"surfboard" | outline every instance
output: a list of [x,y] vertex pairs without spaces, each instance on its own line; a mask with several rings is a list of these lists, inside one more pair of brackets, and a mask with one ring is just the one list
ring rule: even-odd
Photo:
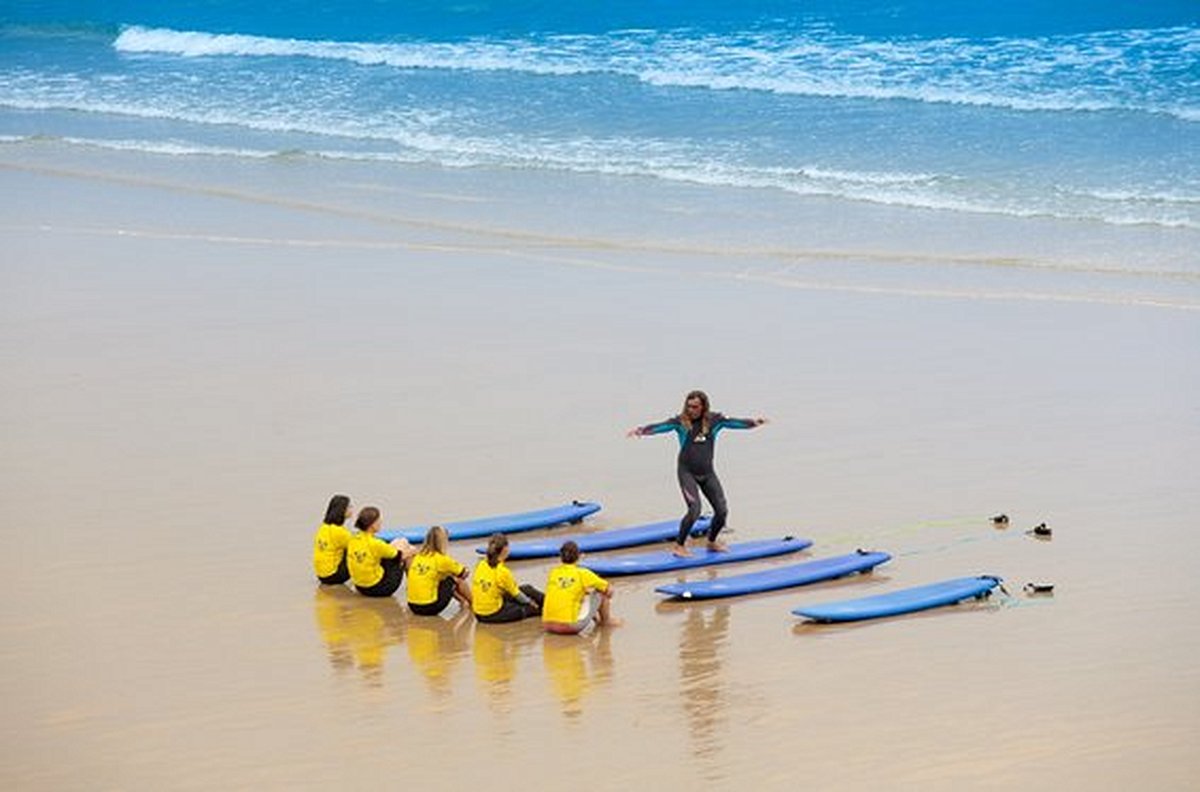
[[792,614],[823,622],[853,621],[908,613],[956,603],[968,598],[985,596],[1001,583],[1001,578],[993,576],[976,576],[959,578],[868,597],[830,602],[793,609]]
[[[515,560],[558,556],[563,542],[575,541],[582,552],[590,553],[648,544],[675,538],[678,534],[679,519],[583,534],[568,534],[545,539],[511,542],[509,546],[509,560]],[[696,522],[691,532],[694,537],[706,533],[712,518],[701,517]],[[476,547],[476,553],[486,554],[486,546]]]
[[[600,510],[600,503],[574,501],[568,504],[546,509],[453,522],[439,523],[446,529],[451,540],[477,538],[497,533],[510,533],[540,529],[566,523],[579,523],[587,516]],[[379,531],[377,536],[386,542],[401,536],[412,543],[422,542],[430,526],[426,525]]]
[[881,552],[870,552],[861,550],[854,553],[705,581],[673,583],[657,587],[654,591],[681,599],[703,599],[736,596],[804,585],[860,572],[866,572],[891,559],[889,554]]
[[811,545],[811,540],[791,537],[781,539],[757,540],[733,544],[724,552],[709,551],[705,548],[693,548],[691,557],[680,558],[667,551],[658,551],[594,559],[584,559],[580,564],[601,576],[617,576],[664,572],[750,560],[797,552]]

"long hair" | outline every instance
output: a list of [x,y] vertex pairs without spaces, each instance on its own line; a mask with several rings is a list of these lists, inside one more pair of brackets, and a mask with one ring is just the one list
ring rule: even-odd
[[355,527],[361,531],[366,531],[380,519],[380,512],[378,508],[372,506],[368,506],[361,509],[355,523]]
[[347,514],[350,504],[350,499],[347,495],[335,494],[331,499],[327,507],[324,520],[324,524],[337,525],[342,525],[346,522]]
[[487,546],[486,555],[486,559],[489,566],[493,568],[497,567],[500,562],[500,556],[509,543],[507,537],[501,533],[495,533],[490,538]]
[[428,529],[423,543],[419,549],[418,554],[427,555],[431,555],[436,553],[447,554],[448,550],[448,535],[445,529],[439,525],[434,525]]
[[701,429],[706,435],[710,429],[710,403],[709,398],[705,392],[700,390],[692,390],[685,397],[684,403],[679,416],[680,421],[686,430],[690,431],[692,427],[692,423],[687,411],[687,402],[691,400],[696,399],[700,401],[702,405]]

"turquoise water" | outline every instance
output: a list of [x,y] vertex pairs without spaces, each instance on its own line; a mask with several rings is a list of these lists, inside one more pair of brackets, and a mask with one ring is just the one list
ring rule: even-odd
[[641,177],[960,212],[1081,219],[1106,223],[1200,229],[1200,6],[1193,2],[1125,3],[1018,2],[981,10],[946,2],[562,3],[328,2],[257,5],[195,0],[152,7],[143,3],[11,2],[0,5],[0,141],[11,146],[33,137],[167,154],[233,157],[310,156],[461,167],[540,169]]

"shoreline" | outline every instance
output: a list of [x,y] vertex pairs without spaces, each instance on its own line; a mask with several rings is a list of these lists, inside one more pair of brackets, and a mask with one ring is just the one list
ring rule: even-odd
[[304,158],[281,161],[244,161],[106,151],[41,141],[0,150],[0,168],[31,180],[63,180],[180,196],[202,202],[233,202],[310,215],[330,236],[265,237],[258,235],[137,227],[129,216],[107,227],[44,229],[70,233],[175,236],[176,240],[250,246],[269,245],[420,251],[502,252],[511,259],[574,266],[672,272],[680,275],[756,281],[787,288],[915,297],[1126,304],[1194,311],[1200,309],[1200,231],[891,207],[829,198],[794,196],[761,189],[712,188],[635,178],[403,166],[386,167]]

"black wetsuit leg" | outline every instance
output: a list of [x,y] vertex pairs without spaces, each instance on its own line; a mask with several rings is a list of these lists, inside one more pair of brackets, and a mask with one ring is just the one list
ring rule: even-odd
[[701,508],[700,495],[700,486],[696,475],[681,464],[677,469],[677,474],[680,487],[687,509],[686,513],[681,520],[677,540],[677,545],[684,546],[695,522],[699,517]]
[[513,622],[539,615],[544,601],[544,593],[529,584],[523,584],[518,588],[533,602],[525,604],[506,594],[503,599],[503,603],[500,609],[494,613],[486,616],[476,616],[477,620],[484,623],[502,623]]
[[344,552],[335,572],[328,576],[317,578],[322,584],[333,585],[342,584],[350,579],[347,558]]
[[455,587],[455,578],[447,577],[441,580],[438,585],[438,597],[434,602],[426,604],[419,604],[407,603],[412,614],[424,616],[435,616],[440,614],[449,604],[454,595]]
[[369,597],[390,597],[397,591],[402,581],[404,573],[403,558],[399,554],[393,558],[380,560],[384,573],[382,578],[373,586],[364,588],[356,587],[359,593]]
[[528,615],[533,615],[540,614],[543,606],[545,596],[543,592],[539,589],[530,584],[521,584],[518,589],[528,597],[536,606],[536,612]]
[[698,479],[700,489],[713,508],[713,517],[707,534],[708,542],[715,542],[718,535],[725,526],[728,513],[727,505],[722,486],[718,476],[714,472]]

